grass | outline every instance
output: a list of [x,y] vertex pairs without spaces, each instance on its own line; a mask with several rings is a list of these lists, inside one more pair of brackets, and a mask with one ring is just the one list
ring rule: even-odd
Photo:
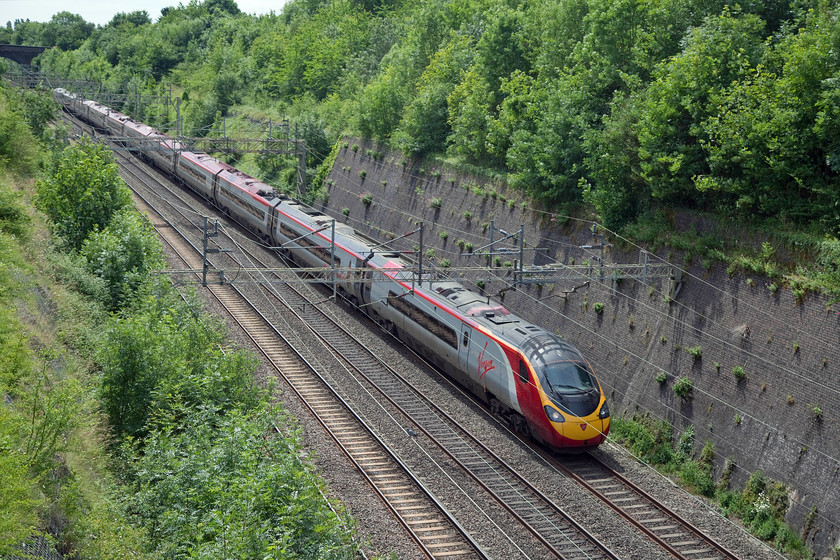
[[[620,230],[621,235],[654,251],[667,247],[672,250],[683,251],[699,258],[705,268],[710,268],[713,262],[725,263],[727,273],[731,276],[738,271],[763,276],[769,280],[765,285],[774,293],[781,287],[791,287],[795,302],[801,302],[808,292],[824,293],[840,300],[840,240],[827,237],[820,232],[809,232],[800,228],[794,229],[786,225],[767,222],[757,225],[714,216],[714,223],[704,234],[691,227],[681,231],[674,228],[668,210],[652,211]],[[755,281],[749,280],[751,286]]]

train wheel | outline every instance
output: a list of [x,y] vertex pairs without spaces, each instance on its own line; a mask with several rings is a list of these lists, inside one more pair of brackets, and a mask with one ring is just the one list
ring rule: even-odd
[[523,436],[528,439],[532,439],[530,427],[524,417],[517,413],[511,413],[510,417],[512,425],[515,431],[519,433]]

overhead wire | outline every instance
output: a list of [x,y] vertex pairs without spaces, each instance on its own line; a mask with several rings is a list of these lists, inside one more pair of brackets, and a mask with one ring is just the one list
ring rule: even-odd
[[[737,411],[740,409],[729,403],[708,393],[701,391],[698,388],[698,391],[709,397],[730,407]],[[582,328],[586,329],[591,334],[599,336],[596,332],[586,327],[581,323],[574,321],[572,318],[560,313],[560,315],[573,322]],[[760,313],[764,313],[765,316],[770,317],[777,321],[779,320],[772,315],[749,303],[746,304]],[[694,275],[689,274],[690,277],[705,283],[713,288],[718,290],[721,293],[725,293],[720,289],[713,285]],[[724,345],[735,346],[730,343],[713,336],[712,339]],[[651,365],[654,365],[641,357],[631,352],[634,357],[644,363]],[[463,230],[453,229],[457,233],[465,235],[476,235],[474,234]],[[812,381],[792,370],[786,370],[795,376],[799,376],[807,381]],[[548,212],[536,209],[530,209],[530,210],[550,215],[557,216],[558,214]],[[768,425],[748,414],[744,411],[738,411],[740,412],[744,412],[745,417],[753,418],[764,425]],[[750,355],[763,361],[772,364],[770,360],[765,360],[757,355],[750,353]],[[835,391],[824,384],[815,383],[819,386],[830,391]],[[696,312],[679,302],[678,305],[679,305],[691,312],[696,314]],[[826,457],[836,462],[838,459],[827,454],[822,454]],[[398,209],[389,207],[389,210],[400,211],[405,214],[405,209]],[[635,245],[622,237],[614,233],[616,232],[610,232],[630,244]],[[698,329],[689,325],[684,321],[680,321],[684,326],[688,326],[697,331]],[[685,416],[673,409],[670,410],[681,416],[685,419],[688,420]],[[409,176],[419,179],[423,179],[424,177],[409,174]],[[450,254],[455,255],[460,254],[451,251],[447,251],[446,254]],[[564,219],[579,219],[569,216],[563,216]],[[543,303],[532,297],[539,305],[544,305]],[[357,186],[361,186],[361,182],[357,182],[353,181]],[[363,224],[360,220],[354,220],[355,223]],[[620,346],[616,345],[616,349],[624,350]],[[652,309],[652,307],[643,303],[645,307]],[[627,294],[621,294],[623,297],[628,298]],[[592,222],[588,220],[580,220],[588,223]],[[417,216],[413,218],[420,219],[423,217]],[[798,326],[798,332],[803,332]],[[824,340],[823,343],[828,344],[830,343]],[[742,347],[737,350],[743,351]],[[635,303],[638,303],[638,300],[634,300]],[[637,244],[635,246],[641,249]],[[345,192],[351,192],[350,190]]]

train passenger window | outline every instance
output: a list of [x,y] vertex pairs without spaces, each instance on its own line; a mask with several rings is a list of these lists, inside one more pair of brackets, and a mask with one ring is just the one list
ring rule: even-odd
[[456,350],[458,340],[456,331],[436,318],[391,291],[390,290],[387,300],[389,305],[415,322],[423,328],[446,343]]
[[469,331],[467,330],[465,330],[463,336],[463,346],[465,349],[468,345],[469,341]]
[[524,383],[528,382],[528,378],[529,379],[527,366],[523,360],[519,360],[519,378],[520,382]]

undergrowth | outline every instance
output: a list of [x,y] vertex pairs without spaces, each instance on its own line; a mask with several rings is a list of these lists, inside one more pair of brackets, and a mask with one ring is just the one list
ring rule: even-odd
[[691,492],[701,495],[717,504],[722,514],[728,517],[738,519],[750,533],[774,546],[780,551],[796,559],[810,559],[814,555],[805,545],[801,536],[784,521],[789,505],[787,487],[782,483],[766,477],[759,471],[753,473],[743,490],[730,489],[730,481],[735,465],[728,459],[720,477],[714,480],[715,447],[711,442],[706,442],[697,454],[695,450],[695,434],[693,426],[686,427],[674,444],[674,433],[672,425],[666,421],[653,419],[648,413],[627,418],[612,418],[610,438],[628,449],[641,460],[666,475],[678,481]]
[[690,262],[696,258],[708,268],[715,262],[723,264],[730,276],[738,272],[763,276],[776,283],[790,287],[799,302],[808,291],[830,295],[833,302],[840,301],[840,240],[815,233],[786,229],[783,225],[768,223],[757,225],[746,223],[727,223],[724,218],[716,217],[714,224],[701,233],[693,225],[681,230],[676,227],[672,218],[664,211],[657,211],[625,226],[620,233],[624,237],[655,252],[665,249],[683,252],[683,262]]

